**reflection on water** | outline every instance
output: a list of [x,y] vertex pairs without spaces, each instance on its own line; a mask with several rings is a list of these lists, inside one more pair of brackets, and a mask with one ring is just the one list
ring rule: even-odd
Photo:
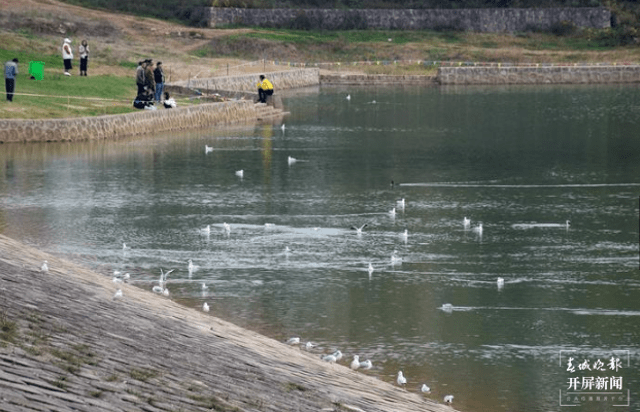
[[[638,87],[611,87],[364,89],[327,88],[284,98],[289,111],[284,130],[277,125],[229,128],[115,141],[74,144],[3,145],[0,152],[0,232],[87,264],[108,275],[115,269],[131,272],[133,283],[150,290],[157,282],[161,270],[175,269],[168,279],[172,297],[199,309],[207,301],[212,313],[281,340],[295,335],[317,343],[316,353],[341,352],[373,360],[374,368],[365,372],[392,383],[399,369],[408,378],[407,389],[416,393],[424,382],[431,387],[433,400],[453,393],[457,409],[473,411],[559,411],[559,398],[573,376],[559,363],[561,352],[573,351],[581,361],[623,352],[629,359],[617,372],[630,396],[630,405],[621,409],[608,401],[583,402],[579,410],[636,410],[640,404],[639,303],[638,212],[640,143],[636,137],[640,113],[636,101]],[[190,258],[196,269],[187,270]]]

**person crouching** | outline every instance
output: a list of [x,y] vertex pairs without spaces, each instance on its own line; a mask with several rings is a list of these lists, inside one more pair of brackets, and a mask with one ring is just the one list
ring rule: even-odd
[[273,95],[273,86],[271,82],[267,79],[266,79],[264,75],[260,75],[260,82],[256,85],[258,86],[259,102],[266,103],[267,97]]

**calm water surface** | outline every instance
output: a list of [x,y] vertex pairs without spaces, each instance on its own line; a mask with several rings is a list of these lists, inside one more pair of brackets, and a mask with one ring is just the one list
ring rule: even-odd
[[[425,88],[339,89],[306,90],[283,99],[289,112],[283,132],[279,124],[228,128],[99,143],[0,145],[0,232],[88,265],[109,276],[114,269],[131,272],[134,284],[151,290],[162,270],[176,269],[168,278],[171,297],[198,308],[206,301],[216,315],[278,339],[296,336],[318,343],[317,354],[340,349],[350,363],[353,353],[372,360],[375,367],[367,373],[393,383],[398,369],[406,375],[410,392],[427,382],[434,400],[453,393],[455,406],[462,411],[636,411],[640,409],[640,272],[639,268],[640,122],[639,87],[626,85],[599,87]],[[581,388],[590,377],[611,383],[611,377],[622,378],[614,388]],[[190,275],[186,266],[190,258],[198,268]],[[348,228],[368,224],[360,235]],[[602,360],[604,370],[594,371],[596,360]],[[469,229],[463,226],[463,217],[472,219]],[[591,370],[579,370],[586,360]],[[406,199],[404,211],[396,201]]]

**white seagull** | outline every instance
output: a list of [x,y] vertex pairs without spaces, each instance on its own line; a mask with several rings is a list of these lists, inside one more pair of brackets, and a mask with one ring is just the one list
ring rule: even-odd
[[473,230],[480,236],[482,236],[483,232],[483,227],[482,223],[479,223]]
[[284,123],[281,125],[281,129],[283,133],[284,132],[286,128],[285,124]]
[[117,300],[122,298],[123,297],[123,293],[121,289],[118,289],[115,293],[113,297],[114,300]]
[[363,370],[368,370],[372,368],[372,362],[368,359],[360,363],[360,368],[365,369]]
[[390,216],[395,217],[396,213],[396,208],[393,208],[388,212]]
[[313,343],[309,341],[310,342],[306,342],[305,347],[307,351],[309,351],[315,347],[316,347],[316,344]]
[[333,355],[321,355],[320,358],[321,360],[332,364],[336,362],[337,360],[335,356]]
[[201,229],[201,232],[205,235],[210,235],[211,229],[210,230],[210,225],[207,225],[205,228]]
[[448,404],[451,404],[453,401],[454,396],[452,395],[446,395],[444,398],[444,402]]
[[225,222],[223,224],[223,229],[227,235],[229,235],[231,230],[231,229],[230,225]]
[[205,154],[206,154],[213,151],[214,150],[213,147],[211,147],[207,145],[205,145]]
[[350,365],[351,369],[356,370],[360,367],[359,356],[360,355],[354,355],[353,358],[353,360]]
[[338,350],[332,354],[336,359],[336,361],[338,361],[342,359],[343,355],[341,351],[339,350]]
[[193,263],[191,259],[189,259],[188,262],[188,270],[190,276],[194,271],[195,271],[196,267]]
[[204,312],[209,312],[209,306],[205,301],[202,308]]
[[430,388],[425,384],[423,384],[421,388],[421,392],[426,394],[430,393]]
[[500,289],[504,287],[504,279],[502,277],[498,277],[497,280],[497,285],[498,289]]
[[300,344],[300,338],[298,337],[293,337],[289,339],[288,339],[286,343],[286,344],[291,345],[296,345]]
[[130,249],[131,248],[127,246],[125,242],[124,244],[123,242],[122,247],[123,252],[124,252]]
[[288,165],[290,166],[294,164],[296,161],[297,163],[297,159],[290,156],[288,156]]
[[239,178],[243,178],[244,173],[243,170],[239,170],[235,172],[236,176],[241,177]]
[[368,273],[370,278],[371,276],[374,271],[374,267],[373,267],[371,262],[370,261],[368,268]]
[[399,209],[404,210],[405,206],[405,200],[403,197],[402,199],[397,201],[397,205]]
[[163,296],[167,297],[169,296],[169,292],[167,288],[164,288],[162,292]]
[[361,235],[364,228],[368,226],[368,223],[366,223],[360,226],[361,227],[356,227],[355,225],[350,228],[351,230],[355,230],[358,235]]
[[48,272],[49,268],[48,267],[48,262],[46,259],[42,264],[40,269],[41,269],[42,272]]
[[397,250],[394,250],[391,257],[391,263],[392,265],[401,264],[402,262],[402,258],[398,256],[397,255]]
[[400,386],[404,388],[404,384],[405,386],[407,382],[407,380],[403,375],[402,371],[399,371],[397,377],[397,384]]
[[403,233],[401,235],[402,239],[406,242],[408,241],[408,229],[405,229]]
[[346,97],[346,100],[350,101],[351,99],[351,97],[349,93]]
[[468,230],[470,227],[471,222],[470,219],[465,216],[463,219],[463,226],[465,230]]

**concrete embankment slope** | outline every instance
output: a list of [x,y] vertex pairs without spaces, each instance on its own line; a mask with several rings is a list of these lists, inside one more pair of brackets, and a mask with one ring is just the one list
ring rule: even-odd
[[[355,372],[342,365],[330,365],[320,361],[317,354],[311,354],[243,329],[198,310],[185,307],[153,293],[127,284],[121,285],[123,298],[113,299],[117,287],[109,276],[96,273],[0,235],[0,410],[12,412],[38,410],[75,411],[278,411],[409,411],[453,412],[453,408],[432,402],[360,372]],[[39,268],[44,260],[48,260],[49,272],[42,272]]]

